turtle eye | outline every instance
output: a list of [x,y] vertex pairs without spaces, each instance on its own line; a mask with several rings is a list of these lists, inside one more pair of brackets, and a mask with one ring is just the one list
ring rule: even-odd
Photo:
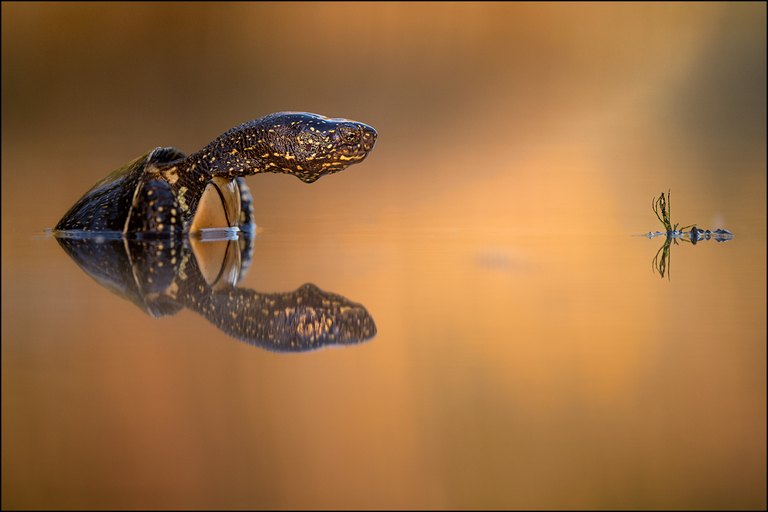
[[358,133],[356,129],[350,127],[342,126],[339,130],[341,138],[344,143],[351,144],[357,142],[358,138]]

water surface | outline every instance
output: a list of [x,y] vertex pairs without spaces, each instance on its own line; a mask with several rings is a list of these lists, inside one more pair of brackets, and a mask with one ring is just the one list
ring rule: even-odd
[[[2,305],[2,499],[4,508],[203,508],[400,507],[433,508],[764,508],[766,472],[766,311],[765,6],[760,4],[612,5],[327,5],[52,6],[3,4]],[[87,275],[43,229],[51,227],[81,194],[107,173],[156,145],[176,145],[189,153],[247,118],[291,108],[367,121],[379,131],[377,146],[365,162],[309,186],[285,175],[249,176],[258,227],[251,266],[237,286],[263,293],[288,293],[308,283],[363,305],[375,322],[376,335],[360,343],[285,354],[237,340],[189,308],[157,319]],[[674,245],[664,279],[651,266],[663,240],[640,236],[661,227],[650,209],[652,197],[671,188],[673,222],[732,230],[733,241]],[[330,67],[306,55],[319,46],[345,58]],[[207,21],[215,14],[230,30],[213,32]],[[333,22],[345,37],[327,37]],[[289,29],[295,40],[275,40]]]

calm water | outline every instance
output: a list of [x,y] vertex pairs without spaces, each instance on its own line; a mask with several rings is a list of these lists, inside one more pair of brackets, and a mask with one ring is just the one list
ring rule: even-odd
[[[163,5],[159,6],[3,5],[2,302],[2,503],[4,508],[300,508],[304,507],[531,508],[766,508],[766,270],[765,5],[463,5]],[[193,151],[236,123],[286,108],[364,120],[379,130],[377,146],[364,163],[310,185],[282,175],[250,176],[258,227],[250,266],[236,286],[253,294],[300,293],[306,283],[363,307],[376,326],[349,345],[283,353],[238,340],[188,303],[160,319],[90,277],[44,229],[51,227],[81,194],[105,174],[158,144]],[[660,227],[650,207],[652,197],[671,188],[673,222],[734,231],[733,241],[673,245],[667,274],[661,278],[651,263],[664,240],[639,236]],[[222,243],[194,252],[194,261],[223,261]],[[305,59],[310,48],[322,48],[325,59]],[[208,23],[213,16],[229,27],[223,34]],[[275,41],[290,28],[296,39]]]

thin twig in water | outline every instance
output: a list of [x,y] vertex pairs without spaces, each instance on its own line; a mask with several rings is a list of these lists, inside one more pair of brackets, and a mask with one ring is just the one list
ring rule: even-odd
[[[654,197],[652,200],[652,209],[657,217],[664,227],[667,232],[673,231],[672,229],[667,206],[668,204],[663,191],[658,199]],[[670,191],[667,192],[667,198],[670,194]]]
[[668,190],[667,195],[662,192],[658,200],[654,197],[652,200],[652,209],[658,219],[664,227],[668,235],[693,227],[694,225],[685,226],[678,228],[678,223],[672,225],[671,216],[671,190]]

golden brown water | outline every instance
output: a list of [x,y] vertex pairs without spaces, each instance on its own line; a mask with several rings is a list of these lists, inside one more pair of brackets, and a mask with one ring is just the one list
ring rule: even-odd
[[[401,508],[766,508],[766,33],[764,4],[166,4],[2,4],[2,508]],[[264,292],[289,292],[308,282],[363,304],[375,320],[379,334],[363,344],[296,354],[272,353],[233,339],[190,310],[157,320],[91,279],[44,233],[86,189],[113,169],[160,144],[192,152],[239,122],[280,110],[304,110],[361,120],[378,128],[378,144],[366,162],[309,186],[282,174],[249,177],[259,228],[252,267],[241,285]],[[651,198],[671,188],[673,221],[734,231],[734,241],[673,246],[669,279],[655,275],[650,262],[663,240],[634,236],[660,228],[650,208]]]

